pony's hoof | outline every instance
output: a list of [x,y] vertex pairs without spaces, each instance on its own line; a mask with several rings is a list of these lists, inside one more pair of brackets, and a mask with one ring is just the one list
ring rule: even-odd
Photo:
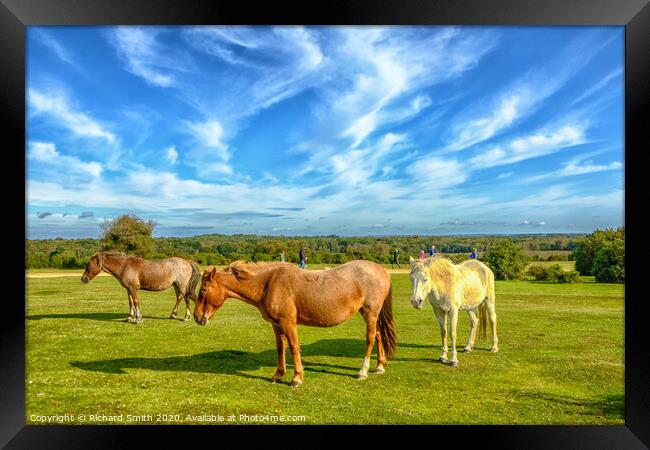
[[302,381],[298,380],[293,380],[291,383],[291,387],[298,387],[302,385]]
[[467,347],[462,350],[466,353],[470,353],[472,352],[472,348],[469,348]]
[[129,317],[126,318],[122,321],[124,322],[131,323],[135,323],[135,319],[134,318],[129,316]]
[[458,363],[459,365],[458,361],[453,361],[449,364],[453,367],[458,367]]
[[138,318],[137,320],[136,318],[135,324],[139,324],[138,325],[143,323],[143,319],[142,318]]
[[493,353],[496,353],[500,350],[497,348],[492,348],[490,351]]
[[176,317],[176,315],[175,314],[171,314],[169,317],[169,319],[175,319]]
[[368,376],[367,374],[363,374],[359,373],[357,376],[357,379],[360,380],[365,380],[369,377]]
[[438,360],[439,362],[447,364],[445,363],[448,363],[448,359],[446,358],[440,357]]
[[385,372],[385,368],[382,366],[378,366],[375,370],[375,374],[384,374]]
[[190,317],[185,317],[182,321],[186,322],[190,321]]

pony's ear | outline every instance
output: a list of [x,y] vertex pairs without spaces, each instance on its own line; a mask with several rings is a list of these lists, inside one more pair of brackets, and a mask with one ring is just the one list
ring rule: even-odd
[[213,279],[215,277],[217,270],[216,266],[215,268],[214,266],[210,272],[210,279]]

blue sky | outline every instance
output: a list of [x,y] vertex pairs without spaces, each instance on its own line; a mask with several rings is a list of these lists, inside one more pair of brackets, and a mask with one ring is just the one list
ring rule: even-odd
[[585,232],[624,225],[624,27],[339,27],[128,27],[28,27],[26,97],[27,235],[29,239],[99,237],[101,224],[127,212],[157,223],[154,236],[186,236],[211,233],[248,233],[270,235],[405,235]]

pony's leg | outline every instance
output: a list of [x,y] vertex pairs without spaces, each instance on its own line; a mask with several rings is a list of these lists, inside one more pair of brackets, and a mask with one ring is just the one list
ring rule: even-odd
[[487,305],[489,317],[492,329],[492,345],[491,352],[498,353],[498,348],[497,325],[497,318],[494,303],[489,303],[488,301]]
[[478,320],[476,313],[476,310],[467,310],[470,322],[470,334],[467,346],[464,348],[464,352],[471,352],[474,346],[477,328]]
[[127,291],[128,298],[129,304],[129,315],[124,320],[124,322],[128,322],[133,323],[135,322],[135,310],[133,301],[133,297],[130,291]]
[[297,326],[295,322],[284,320],[280,324],[283,333],[287,338],[294,362],[294,375],[290,386],[296,387],[302,384],[304,376],[304,372],[301,360],[300,349]]
[[376,315],[369,313],[362,314],[366,322],[366,351],[364,357],[362,366],[357,376],[357,379],[363,380],[367,379],[371,355],[377,333],[377,319]]
[[457,366],[458,364],[456,345],[456,335],[458,316],[458,308],[451,307],[448,313],[450,325],[449,323],[451,338],[451,353],[452,353],[450,362],[452,366]]
[[381,334],[378,330],[376,333],[377,349],[377,366],[375,372],[377,374],[382,374],[385,372],[385,368],[387,364],[387,360],[386,355],[381,336]]
[[447,333],[446,316],[444,311],[436,308],[434,308],[434,312],[438,321],[440,329],[442,345],[441,350],[441,355],[439,361],[444,363],[448,362],[447,355],[448,348],[447,347]]
[[190,321],[191,316],[190,307],[190,300],[189,295],[185,294],[184,293],[185,309],[185,315],[183,321]]
[[136,324],[140,324],[143,322],[143,318],[139,307],[139,304],[137,296],[137,291],[133,290],[132,293],[133,302],[135,310],[135,322]]
[[272,383],[280,382],[284,375],[286,370],[285,349],[285,337],[283,333],[281,328],[277,325],[273,324],[273,329],[275,333],[276,341],[276,345],[278,360],[277,368],[276,372],[272,378]]
[[173,286],[175,291],[176,297],[176,302],[172,311],[169,317],[171,319],[173,319],[177,317],[179,306],[182,299],[182,293],[179,287],[175,284]]

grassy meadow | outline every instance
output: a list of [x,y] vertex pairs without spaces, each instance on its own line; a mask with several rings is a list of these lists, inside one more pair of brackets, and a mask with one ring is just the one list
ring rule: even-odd
[[[272,384],[276,355],[273,330],[255,308],[234,299],[228,300],[207,327],[168,318],[174,303],[173,288],[160,293],[139,292],[145,323],[138,325],[122,322],[128,312],[127,292],[111,276],[99,276],[87,285],[81,284],[79,270],[33,270],[26,273],[26,424],[63,420],[67,423],[101,424],[112,423],[252,423],[241,416],[272,416],[314,424],[624,424],[624,285],[597,284],[590,277],[575,285],[522,281],[496,282],[500,353],[489,353],[490,341],[478,341],[472,354],[459,353],[459,368],[436,362],[440,352],[440,332],[429,305],[418,311],[410,306],[410,281],[406,270],[392,273],[394,313],[400,344],[384,375],[371,373],[376,364],[374,355],[368,380],[360,381],[355,378],[363,357],[365,325],[359,314],[335,328],[299,327],[305,377],[303,386],[291,389],[292,361],[289,351],[284,383]],[[466,343],[469,329],[467,314],[461,311],[457,345],[460,351]],[[278,423],[266,418],[257,423]],[[185,313],[181,304],[179,318]]]

